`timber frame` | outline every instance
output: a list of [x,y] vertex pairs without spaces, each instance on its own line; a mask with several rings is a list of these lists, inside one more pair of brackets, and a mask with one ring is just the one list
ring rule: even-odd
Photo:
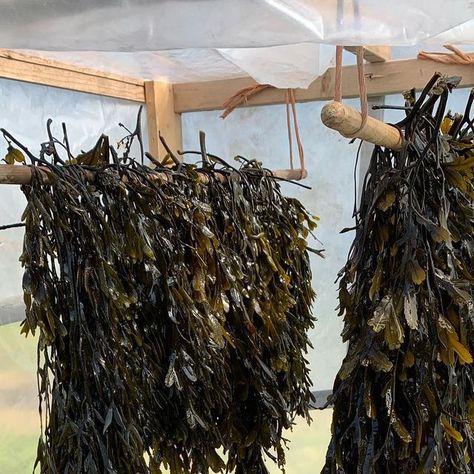
[[[182,149],[181,114],[187,112],[214,110],[219,110],[226,99],[242,89],[257,84],[251,77],[213,81],[171,84],[155,81],[147,81],[65,63],[33,55],[11,50],[0,49],[0,78],[26,82],[131,101],[146,104],[150,152],[157,157],[163,154],[162,146],[159,139],[159,130],[172,149]],[[401,92],[411,88],[421,89],[436,71],[451,76],[462,76],[461,87],[474,87],[474,69],[463,65],[442,64],[427,60],[413,59],[390,61],[390,48],[385,46],[364,47],[364,56],[369,63],[365,68],[368,96],[382,96]],[[306,89],[297,89],[295,93],[297,102],[331,100],[334,90],[335,72],[334,68],[330,68],[320,76]],[[249,100],[244,106],[255,106],[279,104],[284,103],[284,93],[277,89],[267,89]],[[342,84],[344,98],[358,97],[357,66],[344,66]],[[348,45],[347,50],[353,52],[355,48]]]
[[[8,79],[130,101],[146,105],[150,154],[160,158],[164,153],[159,138],[160,132],[172,149],[182,149],[181,114],[187,112],[220,110],[224,101],[243,88],[256,85],[255,81],[248,77],[234,79],[177,84],[142,80],[82,67],[12,50],[0,49],[0,78]],[[384,46],[364,47],[364,56],[368,63],[365,68],[369,102],[383,103],[385,95],[398,93],[411,88],[422,89],[435,72],[451,76],[462,76],[461,87],[474,87],[474,68],[461,65],[446,65],[427,60],[414,59],[390,61],[390,47]],[[330,68],[306,89],[296,89],[295,94],[297,102],[332,100],[333,96],[335,76],[335,68]],[[244,106],[259,106],[285,103],[285,94],[279,89],[268,89],[247,101]],[[359,93],[356,66],[343,66],[343,98],[357,97]],[[23,183],[29,170],[19,166],[0,165],[0,183]],[[22,312],[23,305],[19,296],[18,301],[8,302],[8,322],[16,321]],[[327,407],[327,400],[330,390],[312,392],[315,396],[314,408]],[[362,166],[366,166],[372,145],[363,142]],[[378,119],[383,120],[383,111],[379,110],[369,113]],[[355,47],[347,46],[346,51],[355,52]],[[298,179],[287,174],[288,170],[282,170],[289,179]],[[0,325],[7,323],[0,320]],[[296,173],[300,170],[290,170]]]

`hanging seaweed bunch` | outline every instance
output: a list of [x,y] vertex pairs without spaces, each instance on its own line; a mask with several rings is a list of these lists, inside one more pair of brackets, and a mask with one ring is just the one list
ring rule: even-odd
[[[297,200],[283,197],[275,178],[257,162],[242,159],[239,170],[207,152],[202,134],[199,165],[182,164],[169,149],[168,157],[175,165],[169,169],[148,154],[156,169],[147,168],[130,157],[133,142],[138,140],[143,160],[139,121],[135,130],[121,142],[122,157],[103,135],[93,150],[73,157],[66,134],[61,142],[52,136],[48,122],[49,139],[37,158],[4,130],[7,140],[22,149],[31,161],[32,183],[23,188],[28,201],[24,216],[26,231],[22,260],[25,270],[23,285],[27,310],[22,332],[39,332],[38,359],[38,385],[41,403],[42,432],[37,457],[41,473],[160,473],[163,467],[173,474],[218,472],[267,473],[263,458],[266,453],[284,468],[283,430],[291,427],[296,415],[308,417],[312,396],[306,352],[310,346],[308,330],[313,327],[311,273],[306,239],[317,223]],[[57,151],[63,147],[68,161]]]
[[406,118],[397,125],[404,129],[405,145],[400,153],[376,147],[364,182],[355,235],[348,262],[340,274],[340,314],[344,316],[343,340],[349,343],[348,352],[335,381],[332,400],[334,404],[332,436],[323,473],[473,473],[474,388],[473,383],[474,325],[474,130],[470,112],[474,97],[471,91],[464,115],[445,114],[449,92],[460,80],[435,75],[415,102],[408,105]]

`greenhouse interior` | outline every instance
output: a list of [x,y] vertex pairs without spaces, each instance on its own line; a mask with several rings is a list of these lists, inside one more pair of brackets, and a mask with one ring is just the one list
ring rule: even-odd
[[474,26],[474,3],[466,0],[399,0],[396,4],[383,0],[4,0],[0,1],[0,474],[146,474],[386,474],[474,473]]

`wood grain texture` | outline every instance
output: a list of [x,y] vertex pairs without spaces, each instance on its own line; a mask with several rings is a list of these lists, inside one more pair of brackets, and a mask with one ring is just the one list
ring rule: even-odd
[[4,49],[0,49],[0,78],[15,80],[93,94],[144,103],[145,101],[144,81],[137,79],[64,63],[57,61],[36,56]]
[[[470,66],[456,65],[446,65],[427,60],[410,59],[406,60],[389,61],[367,64],[365,68],[369,96],[376,96],[399,93],[403,91],[414,87],[418,90],[422,89],[436,71],[449,76],[459,76],[463,78],[459,87],[474,87],[474,68]],[[233,95],[239,90],[257,84],[254,80],[249,77],[236,79],[178,84],[174,84],[174,95],[175,111],[180,113],[205,110],[219,110],[226,99]],[[330,68],[320,76],[306,89],[297,89],[295,93],[298,102],[329,100],[333,99],[335,72],[334,68]],[[348,98],[358,97],[359,91],[356,66],[344,66],[342,82],[343,97]],[[280,104],[284,103],[284,91],[276,89],[267,89],[249,100],[244,106],[254,106]]]
[[[391,56],[391,46],[364,46],[364,59],[371,63],[384,62],[390,60]],[[346,46],[345,49],[352,53],[356,53],[357,46]]]
[[172,84],[154,81],[146,81],[145,85],[146,107],[147,111],[148,131],[149,146],[150,152],[154,157],[161,159],[167,154],[159,138],[159,134],[161,134],[172,151],[182,150],[182,134],[181,115],[175,112],[174,96]]
[[362,117],[360,112],[342,103],[332,101],[324,106],[321,113],[322,122],[328,127],[337,131],[347,138],[356,138],[378,145],[397,150],[401,149],[403,142],[402,137],[398,129],[372,117],[368,116],[364,126],[362,126]]
[[[12,165],[0,164],[0,184],[21,185],[27,185],[31,183],[32,173],[32,169],[30,166],[18,165]],[[301,176],[301,170],[291,170],[276,170],[271,172],[274,177],[289,180],[298,180],[306,178],[307,174],[306,170]],[[44,183],[47,184],[51,184],[50,174],[47,168],[38,166],[36,169],[40,172]],[[158,179],[165,180],[169,179],[169,175],[165,173],[158,173],[151,175],[151,179]],[[199,180],[205,185],[209,180],[207,175],[204,173],[199,175]],[[87,169],[87,179],[92,182],[94,179],[94,172]],[[225,176],[221,174],[217,174],[218,179],[225,180]]]

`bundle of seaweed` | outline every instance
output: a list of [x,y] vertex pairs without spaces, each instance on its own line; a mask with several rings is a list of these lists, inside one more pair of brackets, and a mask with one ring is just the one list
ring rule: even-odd
[[[296,415],[307,417],[312,398],[305,354],[310,344],[307,333],[314,321],[310,309],[314,297],[306,238],[317,223],[297,200],[283,197],[275,180],[258,162],[241,159],[240,170],[207,153],[202,139],[201,165],[182,164],[170,153],[175,165],[169,169],[148,155],[157,167],[153,170],[130,158],[131,143],[140,136],[136,131],[126,138],[122,157],[103,136],[92,151],[73,157],[66,136],[67,164],[58,153],[60,142],[52,137],[43,147],[40,158],[23,148],[32,162],[32,184],[23,188],[28,200],[24,216],[26,231],[22,260],[25,270],[23,286],[27,308],[24,333],[39,331],[38,360],[38,383],[41,405],[42,431],[37,458],[42,473],[159,473],[164,466],[173,474],[218,472],[267,473],[263,458],[266,453],[284,467],[283,430],[291,426]],[[45,184],[39,166],[46,168],[49,184]],[[5,130],[6,138],[21,147]],[[226,453],[226,462],[218,451]]]
[[460,78],[444,78],[435,75],[417,101],[408,104],[406,118],[397,125],[404,128],[406,145],[399,153],[376,147],[364,182],[354,241],[348,261],[340,275],[340,313],[344,315],[343,340],[349,342],[348,353],[335,381],[333,396],[334,409],[332,436],[323,473],[473,473],[474,388],[473,384],[474,304],[474,127],[469,115],[474,96],[472,91],[464,115],[445,115],[448,94]]

